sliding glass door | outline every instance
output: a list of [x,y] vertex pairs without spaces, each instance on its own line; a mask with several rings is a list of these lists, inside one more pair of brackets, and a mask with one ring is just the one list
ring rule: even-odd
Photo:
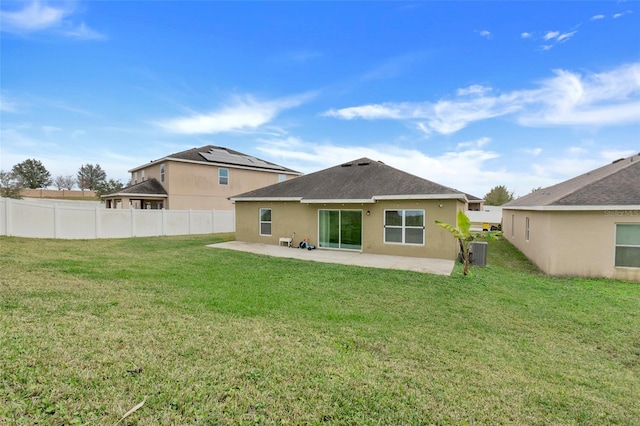
[[361,250],[362,246],[362,210],[319,210],[319,247],[330,248]]

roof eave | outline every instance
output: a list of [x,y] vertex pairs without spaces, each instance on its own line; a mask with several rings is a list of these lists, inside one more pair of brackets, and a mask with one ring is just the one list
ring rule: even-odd
[[537,206],[504,206],[502,206],[503,210],[517,210],[540,211],[598,211],[617,210],[615,211],[624,210],[637,210],[640,216],[640,205],[574,205],[576,206],[568,205],[559,205]]
[[113,193],[99,196],[102,198],[123,197],[145,197],[162,198],[166,198],[169,196],[166,194],[154,194],[132,193],[124,193],[121,192],[117,193]]

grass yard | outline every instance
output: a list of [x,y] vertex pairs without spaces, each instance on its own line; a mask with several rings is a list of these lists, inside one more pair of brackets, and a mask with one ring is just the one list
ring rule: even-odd
[[640,284],[601,279],[553,278],[542,275],[506,241],[489,242],[489,268],[472,268],[473,277],[465,280],[458,265],[451,277],[281,259],[204,247],[233,235],[201,236],[79,241],[47,240],[0,237],[0,424],[74,424],[115,425],[129,409],[144,401],[144,405],[120,423],[132,425],[183,424],[213,425],[242,424],[640,424]]

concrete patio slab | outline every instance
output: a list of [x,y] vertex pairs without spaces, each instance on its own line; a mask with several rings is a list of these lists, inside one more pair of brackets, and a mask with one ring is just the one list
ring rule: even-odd
[[328,263],[335,263],[367,267],[404,270],[441,275],[451,275],[455,261],[450,260],[369,254],[354,251],[317,249],[311,250],[272,245],[235,241],[214,244],[209,245],[206,247],[235,250],[276,257],[282,257]]

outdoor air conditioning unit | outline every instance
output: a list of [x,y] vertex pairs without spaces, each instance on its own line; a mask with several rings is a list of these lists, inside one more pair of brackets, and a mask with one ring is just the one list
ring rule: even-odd
[[470,254],[469,259],[471,264],[478,266],[486,267],[487,259],[487,252],[488,242],[472,242],[470,246]]

